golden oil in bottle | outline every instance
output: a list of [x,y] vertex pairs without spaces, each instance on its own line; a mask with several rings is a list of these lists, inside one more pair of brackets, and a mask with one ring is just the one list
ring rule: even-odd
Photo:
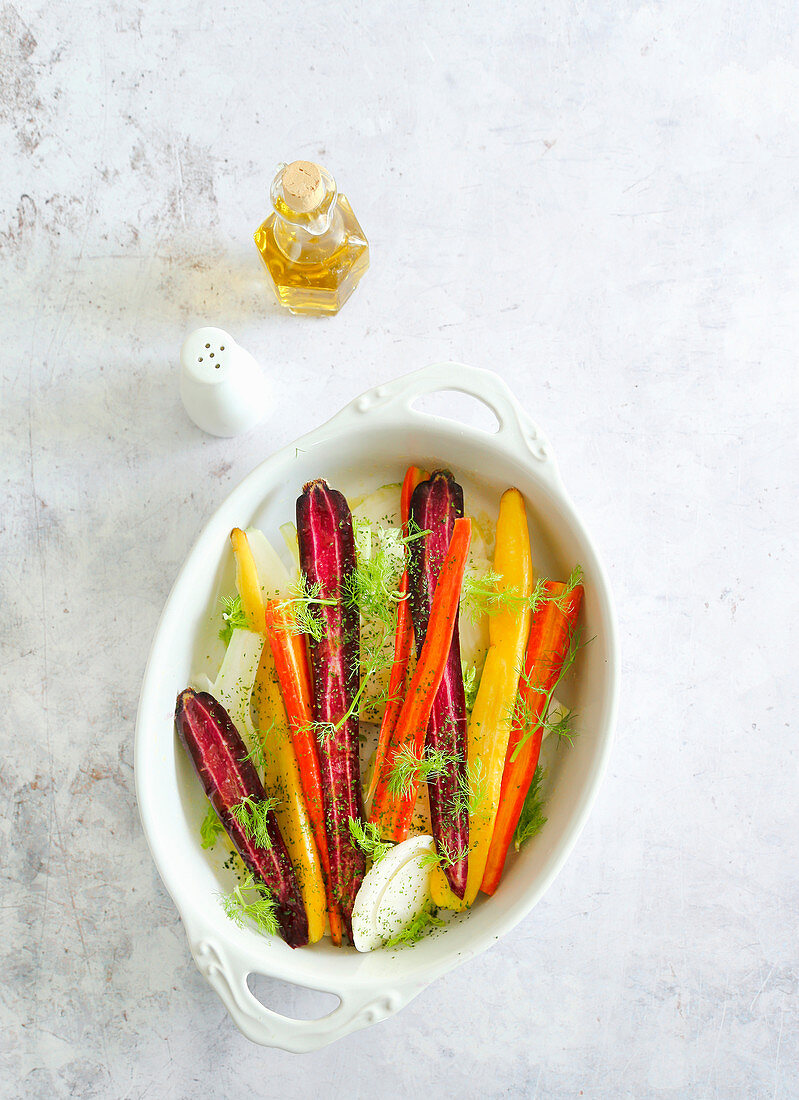
[[255,233],[254,239],[273,284],[279,303],[295,314],[330,315],[337,313],[353,291],[369,265],[369,245],[345,195],[338,193],[334,178],[323,168],[310,162],[296,161],[280,168],[272,184],[270,195],[274,210]]

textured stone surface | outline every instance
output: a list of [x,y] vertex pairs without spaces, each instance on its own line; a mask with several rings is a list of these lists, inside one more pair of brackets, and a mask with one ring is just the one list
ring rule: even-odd
[[[796,237],[799,77],[794,3],[409,5],[392,3],[287,5],[37,1],[0,7],[0,369],[0,467],[6,487],[0,523],[0,661],[3,677],[0,1095],[42,1097],[401,1095],[591,1097],[793,1097],[799,1092],[795,541],[797,532]],[[570,862],[537,910],[489,953],[438,982],[393,1020],[303,1059],[249,1045],[191,963],[181,925],[152,865],[137,819],[132,774],[133,722],[148,647],[169,585],[204,519],[252,465],[371,384],[441,358],[458,358],[500,370],[552,439],[564,478],[604,554],[618,598],[625,682],[615,754],[596,809]],[[274,164],[300,156],[332,168],[371,240],[373,267],[339,318],[323,322],[284,315],[271,303],[251,234],[264,215]],[[228,443],[201,435],[181,412],[176,362],[182,337],[198,322],[223,326],[273,370],[281,410],[264,429]],[[444,177],[453,191],[445,208],[434,203]]]

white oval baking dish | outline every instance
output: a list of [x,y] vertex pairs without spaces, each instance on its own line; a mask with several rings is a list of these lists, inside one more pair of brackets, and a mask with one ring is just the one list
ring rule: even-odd
[[[437,977],[489,947],[532,909],[562,866],[583,827],[602,777],[611,745],[619,677],[615,622],[608,582],[593,545],[562,486],[548,443],[497,374],[459,364],[433,365],[364,393],[322,426],[265,460],[234,490],[206,525],[182,568],[161,616],[145,673],[137,719],[135,757],[136,787],[141,820],[158,870],[182,917],[193,957],[242,1032],[254,1042],[295,1052],[311,1051],[396,1012]],[[174,734],[173,713],[176,695],[198,671],[210,671],[217,620],[215,609],[219,591],[232,589],[232,565],[224,565],[229,529],[254,524],[277,540],[277,526],[294,516],[294,502],[304,482],[321,475],[349,496],[400,479],[409,460],[430,469],[450,466],[464,485],[469,510],[495,511],[501,491],[514,484],[526,495],[536,570],[563,578],[578,561],[585,573],[584,629],[591,642],[581,653],[572,697],[566,699],[580,714],[580,735],[571,749],[557,752],[544,830],[517,856],[510,857],[497,895],[479,899],[471,911],[413,947],[360,955],[351,948],[336,949],[327,941],[294,952],[278,938],[265,938],[249,927],[238,928],[222,913],[217,894],[230,886],[199,842],[199,824],[205,812],[204,796]],[[252,972],[337,995],[341,1003],[328,1015],[316,1020],[294,1020],[265,1008],[246,982]],[[414,409],[414,400],[436,391],[460,391],[486,404],[498,418],[497,432],[487,432]]]

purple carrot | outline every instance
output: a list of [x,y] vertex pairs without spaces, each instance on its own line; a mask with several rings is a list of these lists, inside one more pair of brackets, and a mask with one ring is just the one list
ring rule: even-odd
[[176,730],[192,761],[206,793],[234,846],[256,881],[262,882],[270,891],[283,938],[292,948],[307,945],[309,937],[307,915],[293,867],[274,814],[270,811],[266,818],[270,847],[260,847],[252,841],[233,815],[233,808],[248,796],[259,803],[267,797],[254,765],[247,757],[247,749],[225,709],[209,694],[188,688],[178,695],[175,714]]
[[[427,782],[433,835],[446,877],[455,896],[463,898],[467,882],[469,830],[468,805],[464,794],[466,788],[467,723],[458,625],[456,621],[446,667],[432,710],[426,733],[425,746],[432,750],[439,750],[446,755],[448,762],[442,773],[432,775]],[[409,541],[409,574],[410,605],[417,650],[420,654],[426,634],[432,598],[453,531],[455,519],[463,517],[463,490],[448,471],[437,471],[416,487],[411,499],[409,517],[415,527],[430,534]]]
[[356,700],[359,687],[359,644],[360,616],[352,595],[352,577],[356,566],[351,512],[344,496],[319,479],[307,484],[297,502],[296,510],[300,566],[308,584],[323,599],[334,603],[318,605],[316,612],[323,622],[320,641],[309,635],[308,642],[313,690],[313,712],[318,731],[322,786],[333,893],[339,903],[348,936],[352,940],[351,919],[355,897],[365,873],[365,857],[352,843],[348,819],[364,820],[359,760],[359,720]]

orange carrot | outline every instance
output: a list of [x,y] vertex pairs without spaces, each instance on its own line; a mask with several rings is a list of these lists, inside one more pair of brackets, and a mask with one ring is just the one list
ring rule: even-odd
[[408,530],[408,521],[410,506],[410,501],[416,487],[423,481],[429,479],[429,474],[421,468],[414,466],[410,466],[406,472],[401,489],[401,517],[403,533],[407,538]]
[[[381,724],[374,765],[366,798],[367,804],[371,803],[382,771],[385,759],[401,709],[414,637],[408,597],[408,576],[406,569],[403,573],[398,590],[402,598],[399,602],[394,644],[394,656],[389,678],[388,699]],[[406,472],[401,491],[401,516],[403,535],[407,537],[410,500],[417,485],[428,478],[427,472],[411,465]]]
[[342,923],[337,904],[332,894],[329,856],[324,819],[320,764],[314,735],[311,702],[311,685],[304,637],[292,630],[283,610],[276,601],[265,601],[265,620],[266,634],[274,657],[277,674],[289,722],[292,743],[298,763],[308,815],[324,872],[326,899],[331,935],[334,944],[340,945],[342,936]]
[[480,890],[491,896],[496,891],[526,796],[538,764],[543,734],[542,722],[551,693],[559,678],[570,647],[574,628],[582,600],[583,590],[581,586],[574,587],[563,611],[551,598],[563,597],[567,586],[554,582],[546,582],[547,600],[540,605],[533,616],[526,653],[524,670],[519,689],[522,702],[533,723],[525,720],[524,727],[515,719],[512,725],[501,784],[500,799]]
[[403,749],[410,748],[417,757],[421,757],[431,710],[446,667],[452,636],[457,619],[461,589],[471,536],[471,523],[469,519],[456,519],[447,554],[441,568],[432,602],[427,631],[417,665],[402,706],[374,797],[370,819],[379,829],[383,839],[399,842],[407,837],[418,791],[418,782],[412,782],[410,786],[398,794],[390,792],[390,779],[397,754]]

